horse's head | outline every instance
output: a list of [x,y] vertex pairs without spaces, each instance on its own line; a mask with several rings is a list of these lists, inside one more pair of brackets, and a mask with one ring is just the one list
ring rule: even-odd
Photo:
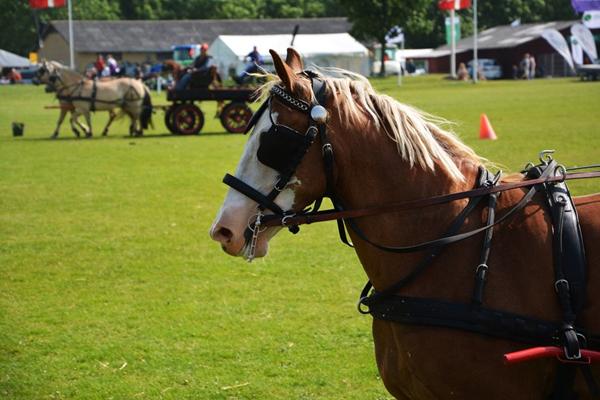
[[266,255],[269,241],[282,227],[256,227],[257,216],[265,214],[288,214],[300,211],[325,193],[326,184],[320,143],[328,113],[318,103],[325,103],[326,89],[315,75],[303,70],[303,64],[299,54],[292,49],[288,49],[286,61],[282,60],[277,53],[271,50],[276,71],[279,81],[265,85],[265,90],[270,89],[268,98],[250,123],[254,128],[238,164],[235,177],[229,176],[224,179],[231,187],[210,231],[211,238],[220,243],[224,251],[231,255],[252,258]]
[[61,78],[60,68],[60,64],[52,61],[43,60],[40,65],[36,73],[35,80],[35,84],[43,83],[51,86],[55,89]]
[[50,82],[50,74],[49,65],[47,61],[43,59],[38,68],[33,79],[33,83],[37,85],[41,83],[49,84]]

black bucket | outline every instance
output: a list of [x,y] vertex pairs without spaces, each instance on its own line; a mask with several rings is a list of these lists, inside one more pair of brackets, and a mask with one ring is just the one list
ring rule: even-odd
[[17,137],[18,136],[23,136],[23,132],[25,129],[25,124],[21,122],[13,122],[13,136]]
[[23,136],[24,130],[24,123],[14,122],[12,124],[13,137],[18,137]]

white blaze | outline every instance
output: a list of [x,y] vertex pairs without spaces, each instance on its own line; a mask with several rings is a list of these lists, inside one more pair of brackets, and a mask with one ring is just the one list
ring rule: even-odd
[[[260,132],[266,132],[272,125],[272,123],[267,110],[259,120],[254,128],[253,132],[247,142],[242,156],[236,169],[235,177],[239,179],[253,188],[266,195],[273,189],[278,178],[278,172],[260,162],[257,157],[257,153],[260,143]],[[224,215],[232,214],[237,218],[243,219],[243,226],[245,227],[248,221],[256,215],[257,209],[257,203],[236,190],[232,188],[229,188],[223,204],[216,218],[216,222],[222,220]],[[295,195],[292,189],[288,188],[281,191],[274,201],[278,205],[284,210],[288,210],[292,208],[295,200]],[[300,184],[299,180],[294,176],[289,183]],[[277,113],[272,114],[273,121],[277,121]],[[244,254],[249,249],[247,244],[244,249]],[[267,209],[265,213],[271,213]],[[237,234],[243,234],[243,232],[237,232]],[[241,222],[238,226],[242,226]]]

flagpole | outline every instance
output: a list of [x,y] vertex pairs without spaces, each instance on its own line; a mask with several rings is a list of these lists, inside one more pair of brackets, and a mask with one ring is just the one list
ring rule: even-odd
[[473,68],[473,83],[478,83],[478,49],[477,45],[478,31],[478,27],[477,4],[477,0],[473,0],[473,22],[474,36],[473,51],[474,55]]
[[69,38],[69,47],[70,61],[70,65],[71,69],[75,69],[74,49],[73,36],[73,31],[72,10],[72,4],[71,0],[68,0],[68,16]]
[[450,75],[452,78],[456,78],[456,54],[455,31],[455,11],[454,5],[450,12],[450,27],[451,49],[451,56]]

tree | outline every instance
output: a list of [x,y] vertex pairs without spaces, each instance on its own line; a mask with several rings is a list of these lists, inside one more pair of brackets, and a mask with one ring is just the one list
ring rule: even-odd
[[393,26],[397,25],[403,27],[406,33],[410,33],[411,28],[417,31],[420,29],[426,31],[431,29],[429,22],[424,20],[427,11],[427,7],[431,2],[431,0],[365,0],[361,1],[347,0],[341,0],[342,5],[344,6],[349,19],[353,24],[352,33],[359,38],[365,40],[374,40],[381,45],[381,61],[382,59],[380,74],[385,76],[385,63],[383,63],[386,44],[385,36]]
[[32,12],[27,2],[15,1],[5,1],[0,14],[0,48],[9,51],[17,53],[21,55],[25,55],[37,47],[37,42],[35,26]]

